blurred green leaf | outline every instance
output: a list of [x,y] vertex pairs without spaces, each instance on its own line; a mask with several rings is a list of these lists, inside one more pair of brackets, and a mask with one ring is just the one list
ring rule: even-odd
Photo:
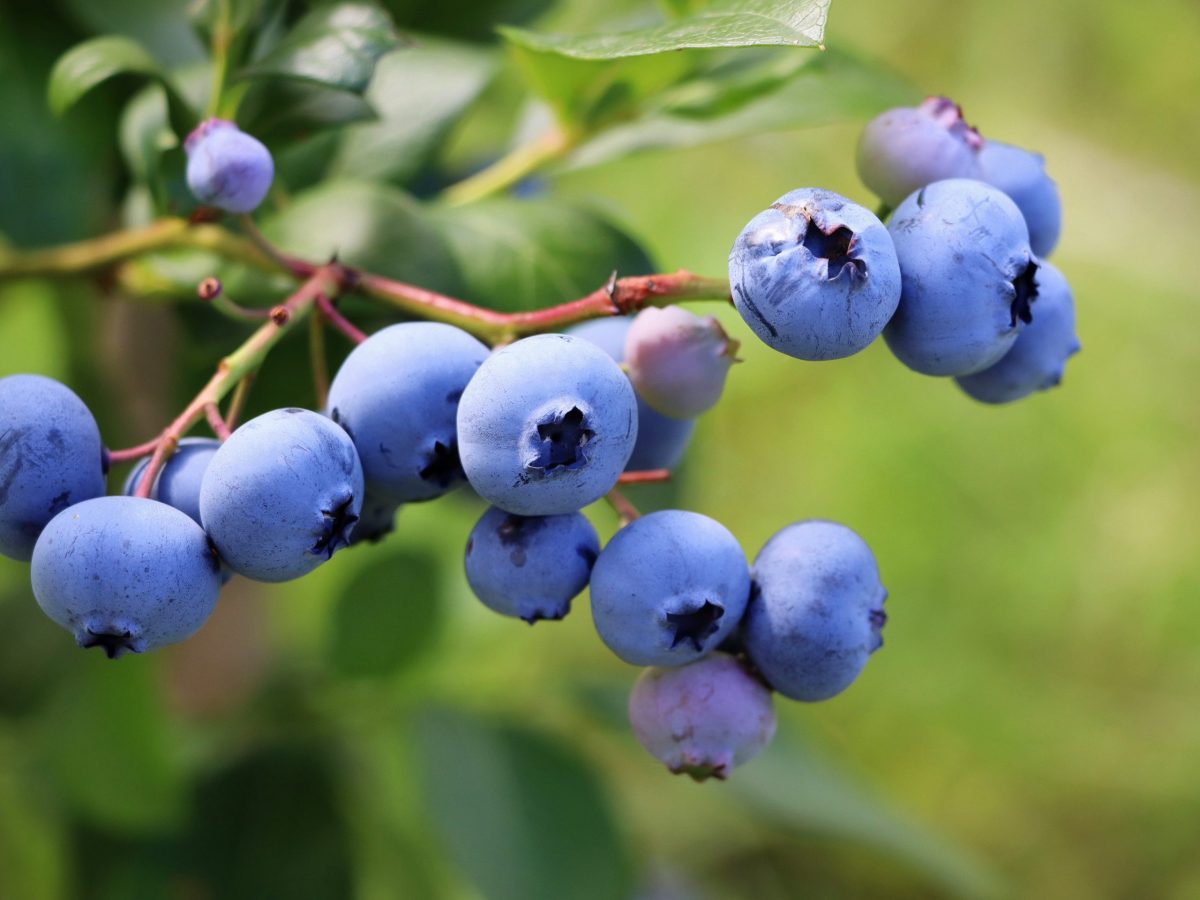
[[492,900],[561,900],[626,900],[631,889],[630,865],[601,785],[585,761],[560,744],[529,730],[492,725],[456,712],[441,710],[422,714],[415,723],[423,773],[421,781],[432,818],[450,854],[483,895]]
[[290,80],[273,80],[256,82],[247,93],[238,112],[243,128],[271,146],[285,145],[295,140],[309,137],[320,131],[376,119],[376,113],[370,104],[358,94],[313,83]]
[[127,37],[112,35],[92,39],[77,45],[60,57],[50,75],[47,96],[50,108],[57,115],[61,115],[86,93],[101,82],[120,74],[139,74],[161,79],[165,76],[155,59],[137,42]]
[[640,151],[690,146],[791,128],[822,124],[842,119],[866,119],[884,109],[913,101],[920,94],[894,73],[843,51],[828,51],[815,55],[774,54],[753,70],[719,69],[686,81],[664,95],[658,108],[633,122],[619,124],[584,143],[568,158],[568,168],[582,168]]
[[160,84],[151,84],[136,94],[128,103],[122,113],[119,125],[119,143],[127,165],[134,179],[151,187],[158,196],[159,187],[158,168],[164,153],[180,146],[180,141],[168,124],[168,106],[166,93]]
[[88,819],[122,831],[149,831],[176,823],[184,808],[185,773],[175,750],[176,738],[161,695],[160,671],[153,659],[129,658],[115,662],[81,651],[70,677],[64,681],[47,711],[47,744],[43,751],[56,783],[74,807]]
[[720,0],[664,24],[635,29],[578,36],[549,35],[504,26],[499,31],[508,41],[538,53],[552,53],[583,60],[606,60],[663,53],[692,48],[697,49],[770,45],[816,47],[822,44],[830,0]]
[[401,183],[414,176],[445,138],[463,111],[479,97],[494,72],[494,54],[474,46],[421,39],[416,46],[389,53],[379,61],[364,98],[378,112],[379,122],[347,127],[329,169],[329,175],[386,180]]
[[47,800],[44,789],[32,775],[21,756],[19,744],[6,733],[0,732],[0,897],[28,900],[55,900],[66,896],[66,882],[69,868],[64,831]]
[[363,3],[342,3],[314,8],[296,24],[287,36],[266,55],[239,73],[244,77],[257,78],[269,77],[299,79],[346,91],[361,92],[365,89],[379,58],[399,45],[400,41],[386,12],[375,6]]
[[[168,60],[172,66],[197,62],[205,58],[205,49],[197,34],[190,26],[187,17],[188,6],[195,0],[59,0],[58,6],[64,6],[70,17],[94,34],[120,34],[132,38],[150,51],[157,59]],[[59,15],[58,10],[54,10],[51,15]]]
[[352,896],[351,849],[338,801],[327,748],[292,747],[264,750],[195,785],[194,812],[184,843],[191,876],[206,888],[201,895],[231,900],[288,897],[338,898]]
[[789,828],[832,836],[871,845],[894,855],[955,896],[974,898],[995,896],[998,886],[993,875],[971,856],[912,822],[900,818],[832,768],[807,752],[801,745],[780,732],[767,752],[737,771],[728,782],[734,794],[754,812]]
[[433,217],[455,253],[467,291],[472,300],[500,310],[534,309],[575,299],[602,286],[614,270],[623,275],[643,274],[655,271],[652,261],[630,237],[593,212],[556,200],[538,198],[534,200],[498,199],[457,207],[437,209]]
[[393,674],[413,662],[429,648],[442,624],[442,571],[439,559],[410,550],[395,550],[373,558],[346,582],[334,608],[329,655],[332,666],[344,676],[384,676]]
[[457,292],[459,281],[456,264],[445,238],[429,219],[429,213],[405,193],[387,185],[363,181],[331,181],[294,197],[289,206],[266,222],[263,227],[269,238],[286,251],[311,260],[329,259],[335,255],[345,263],[389,277],[406,280],[449,293]]

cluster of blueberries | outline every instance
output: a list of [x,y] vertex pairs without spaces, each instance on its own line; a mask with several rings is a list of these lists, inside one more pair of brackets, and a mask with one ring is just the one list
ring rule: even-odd
[[[432,500],[465,483],[490,505],[470,533],[465,552],[466,581],[491,610],[530,622],[563,618],[586,586],[600,639],[623,661],[647,668],[634,685],[628,712],[638,740],[674,772],[720,777],[761,750],[775,732],[772,691],[803,702],[828,699],[850,686],[881,642],[886,593],[870,548],[848,527],[825,521],[801,521],[776,532],[749,566],[739,543],[723,525],[694,511],[665,510],[634,518],[603,546],[581,509],[609,494],[625,471],[675,467],[686,449],[696,418],[717,403],[738,348],[715,319],[672,306],[583,323],[565,333],[532,336],[492,350],[459,327],[411,321],[381,329],[351,351],[331,383],[326,410],[278,409],[246,422],[224,441],[184,438],[143,498],[135,496],[149,460],[134,466],[121,496],[104,496],[108,458],[92,413],[67,386],[35,374],[0,378],[0,554],[29,561],[38,605],[84,647],[100,647],[112,658],[181,641],[204,624],[229,576],[277,583],[301,577],[353,543],[385,537],[401,504]],[[897,207],[887,228],[867,210],[825,190],[795,190],[753,219],[737,239],[729,260],[735,306],[769,346],[801,359],[834,359],[862,350],[880,332],[900,359],[919,372],[954,376],[969,394],[993,402],[1014,399],[1055,381],[1075,343],[1070,295],[1060,275],[1039,260],[1057,237],[1057,194],[1034,156],[1008,147],[992,166],[984,143],[949,102],[936,97],[915,109],[892,110],[869,124],[859,152],[863,179]],[[230,123],[209,122],[188,139],[189,179],[198,198],[231,211],[253,210],[270,188],[270,153]]]

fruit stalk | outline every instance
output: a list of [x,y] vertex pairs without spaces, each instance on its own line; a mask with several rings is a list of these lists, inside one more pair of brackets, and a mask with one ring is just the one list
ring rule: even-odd
[[313,310],[319,296],[336,292],[344,276],[342,268],[335,263],[318,268],[284,303],[274,309],[272,318],[258,329],[239,347],[220,361],[213,376],[183,411],[157,438],[153,455],[137,487],[136,496],[147,497],[161,468],[177,447],[179,441],[206,413],[207,408],[215,405],[247,375],[256,371],[269,351],[287,332]]

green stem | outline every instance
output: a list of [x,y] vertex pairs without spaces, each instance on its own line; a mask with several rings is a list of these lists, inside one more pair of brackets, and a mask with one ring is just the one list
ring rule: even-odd
[[238,348],[219,362],[214,375],[182,412],[158,437],[154,453],[140,480],[137,490],[138,496],[147,497],[161,467],[176,449],[180,439],[245,378],[258,369],[268,353],[289,331],[310,314],[320,296],[337,293],[346,276],[341,267],[334,264],[318,268],[283,304],[273,310],[272,318],[258,329]]
[[0,250],[0,282],[16,278],[47,276],[66,276],[87,274],[143,254],[178,248],[188,248],[209,250],[221,256],[269,270],[277,270],[279,264],[250,242],[213,224],[192,224],[181,218],[165,218],[145,227],[115,232],[101,237],[57,247],[20,252]]
[[229,53],[234,37],[230,24],[231,16],[231,0],[217,0],[217,12],[211,35],[212,61],[212,79],[208,104],[206,110],[206,119],[216,116],[222,111],[222,102],[228,75]]
[[546,163],[562,157],[573,146],[573,142],[566,132],[553,128],[531,143],[518,147],[480,171],[447,188],[440,197],[447,205],[456,206],[468,204],[502,192],[523,179]]

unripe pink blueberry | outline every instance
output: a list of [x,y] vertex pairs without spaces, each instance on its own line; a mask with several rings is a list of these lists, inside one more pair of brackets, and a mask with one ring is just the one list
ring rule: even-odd
[[627,333],[625,347],[625,362],[630,379],[637,393],[654,409],[664,415],[676,418],[693,418],[712,408],[720,398],[729,368],[735,361],[739,343],[728,336],[714,316],[699,317],[677,306],[645,309],[636,316]]
[[947,97],[930,96],[917,107],[903,107],[887,110],[868,123],[860,139],[857,154],[857,166],[860,179],[887,205],[896,206],[913,191],[933,182],[950,178],[979,178],[979,155],[985,143],[981,135],[964,120],[961,108]]
[[711,777],[726,779],[732,769],[757,755],[773,737],[776,727],[771,691],[733,656],[717,652],[682,667],[645,669],[634,685],[629,702],[629,716],[637,740],[675,774],[686,773],[698,782]]

